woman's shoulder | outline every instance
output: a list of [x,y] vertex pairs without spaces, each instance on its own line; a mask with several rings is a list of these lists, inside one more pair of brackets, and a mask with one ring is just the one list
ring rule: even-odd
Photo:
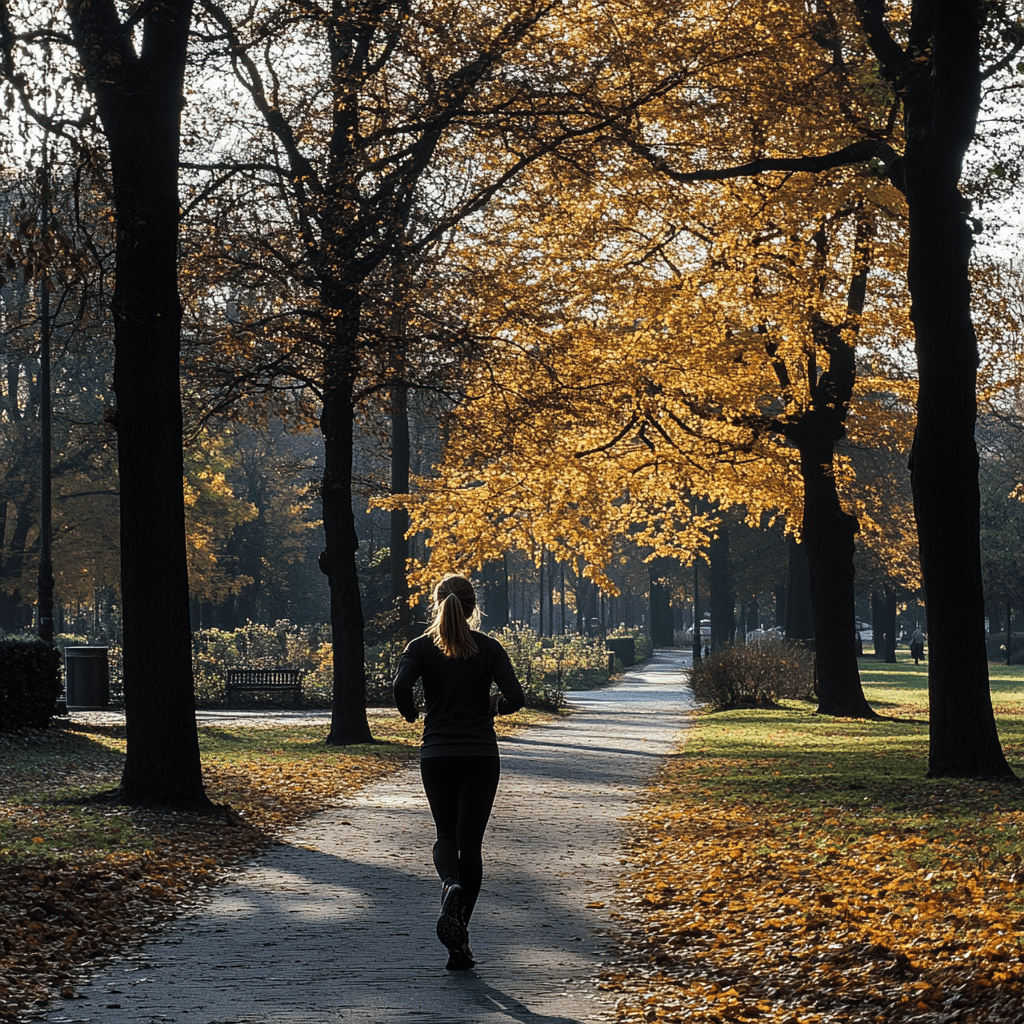
[[489,635],[476,630],[471,630],[471,634],[480,651],[488,651],[505,650],[500,642]]
[[421,653],[425,650],[433,649],[437,649],[433,639],[429,634],[424,633],[409,641],[405,648],[406,652]]

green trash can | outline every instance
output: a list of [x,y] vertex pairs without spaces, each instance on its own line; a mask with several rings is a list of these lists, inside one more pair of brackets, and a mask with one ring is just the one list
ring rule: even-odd
[[103,710],[109,706],[109,671],[107,647],[66,647],[64,651],[66,690],[66,705],[68,710]]

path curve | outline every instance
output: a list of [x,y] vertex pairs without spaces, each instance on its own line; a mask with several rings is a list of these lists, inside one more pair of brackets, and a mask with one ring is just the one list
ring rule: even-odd
[[593,984],[604,956],[627,816],[653,773],[675,746],[693,700],[684,674],[688,654],[666,649],[607,689],[570,695],[575,714],[501,742],[502,782],[484,845],[485,883],[473,920],[471,940],[480,964],[465,974],[445,972],[446,952],[434,936],[439,887],[430,862],[433,831],[416,765],[410,766],[292,830],[255,863],[212,891],[198,906],[154,935],[142,950],[114,963],[80,991],[87,997],[56,1008],[44,1019],[51,1022],[174,1021],[199,1024],[317,1024],[332,1020],[368,1024],[582,1024],[609,1019],[611,1003]]

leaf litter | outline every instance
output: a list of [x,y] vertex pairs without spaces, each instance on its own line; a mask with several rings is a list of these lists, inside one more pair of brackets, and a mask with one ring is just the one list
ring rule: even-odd
[[[741,798],[723,800],[718,781],[727,769],[720,758],[697,757],[670,761],[652,787],[647,802],[636,817],[626,853],[627,875],[620,884],[618,958],[606,970],[600,986],[617,997],[616,1019],[621,1022],[819,1024],[1019,1024],[1024,1018],[1024,968],[1020,936],[1024,931],[1019,835],[1024,819],[1019,792],[991,783],[929,782],[929,805],[912,824],[883,806],[865,809],[837,801],[820,816],[800,811],[802,820],[787,820],[794,809]],[[979,818],[1011,840],[997,848],[983,843],[969,818],[973,802]],[[889,795],[897,807],[908,799],[903,791]],[[943,816],[954,805],[961,812],[953,821]]]
[[[300,821],[384,777],[417,756],[421,724],[409,725],[393,710],[368,709],[375,744],[352,747],[325,747],[326,724],[300,726],[199,727],[205,790],[211,800],[231,810],[217,815],[82,802],[82,797],[118,786],[125,747],[124,726],[65,720],[47,729],[0,735],[0,922],[0,1022],[25,1021],[46,1012],[54,999],[74,1000],[92,975],[112,957],[131,953],[152,931],[201,899],[208,889],[256,857]],[[495,723],[499,736],[508,735],[551,715],[529,710]]]
[[54,998],[74,999],[90,975],[110,957],[130,951],[155,928],[176,915],[234,869],[251,860],[295,823],[395,770],[416,753],[415,731],[393,715],[379,712],[372,717],[376,737],[394,736],[393,741],[353,748],[325,747],[323,726],[304,729],[200,730],[204,742],[203,771],[207,795],[216,803],[230,805],[231,813],[216,815],[71,802],[68,797],[117,787],[123,756],[123,727],[92,727],[78,731],[68,722],[44,731],[0,735],[0,759],[5,765],[0,795],[0,1022],[14,1022],[42,1013]]

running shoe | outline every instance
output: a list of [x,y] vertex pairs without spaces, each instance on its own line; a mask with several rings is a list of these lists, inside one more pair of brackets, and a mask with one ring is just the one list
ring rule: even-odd
[[447,963],[445,969],[449,971],[465,971],[470,970],[474,967],[476,963],[471,954],[467,943],[460,949],[450,951],[449,958]]
[[443,892],[441,912],[436,924],[436,933],[439,940],[453,953],[457,951],[462,952],[462,947],[468,943],[468,930],[464,920],[465,897],[461,886],[457,883],[451,883]]

